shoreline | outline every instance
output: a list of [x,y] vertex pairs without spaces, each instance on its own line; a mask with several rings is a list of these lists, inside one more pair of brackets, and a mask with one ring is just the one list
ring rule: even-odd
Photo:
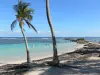
[[[76,50],[84,47],[84,44],[76,44],[75,48],[71,48],[70,51],[68,48],[67,52],[65,51],[61,52],[60,51],[58,55],[61,56],[59,55],[63,55],[63,54],[72,52]],[[27,61],[25,60],[18,59],[20,60],[16,61],[12,61],[5,63],[0,63],[0,67],[1,66],[8,64],[21,64]],[[43,59],[47,58],[52,57],[52,54],[48,54],[50,55],[36,57],[30,59],[32,60],[30,61],[34,61]]]

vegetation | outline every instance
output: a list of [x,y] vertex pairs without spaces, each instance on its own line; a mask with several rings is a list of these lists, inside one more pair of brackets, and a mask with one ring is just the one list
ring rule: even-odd
[[81,40],[82,41],[86,40],[83,38],[78,38],[77,41]]
[[53,46],[53,60],[52,65],[58,65],[59,63],[58,54],[57,49],[56,40],[53,27],[52,22],[50,16],[50,11],[49,4],[49,0],[46,0],[46,8],[47,18],[51,32],[52,36]]
[[79,38],[74,41],[78,42],[76,43],[85,44],[89,42],[83,38]]
[[[29,54],[28,42],[27,42],[27,39],[24,32],[24,25],[25,25],[25,23],[28,25],[29,28],[33,28],[35,30],[35,32],[37,32],[37,30],[35,28],[30,22],[32,21],[32,17],[33,17],[32,14],[33,14],[33,9],[29,8],[30,4],[25,2],[27,2],[19,1],[18,4],[13,6],[14,10],[16,12],[16,15],[15,16],[16,16],[16,20],[13,21],[11,25],[11,29],[13,31],[14,28],[15,28],[17,22],[19,23],[19,27],[20,27],[22,34],[24,38],[24,41],[25,41],[26,51],[27,52],[27,63],[30,63],[30,54]],[[25,22],[25,23],[24,22]]]

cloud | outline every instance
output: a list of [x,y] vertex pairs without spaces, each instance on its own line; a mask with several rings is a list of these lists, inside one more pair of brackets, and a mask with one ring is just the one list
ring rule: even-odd
[[39,31],[38,31],[37,30],[38,34],[42,33]]

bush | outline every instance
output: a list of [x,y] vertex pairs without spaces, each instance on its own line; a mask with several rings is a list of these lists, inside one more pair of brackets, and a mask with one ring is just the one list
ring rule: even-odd
[[78,38],[77,41],[85,41],[85,39],[83,38]]

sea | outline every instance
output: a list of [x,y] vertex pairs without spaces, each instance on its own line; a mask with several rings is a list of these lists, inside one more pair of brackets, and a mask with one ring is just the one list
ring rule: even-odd
[[[25,45],[23,37],[0,37],[0,63],[4,63],[12,61],[22,60],[26,60],[26,52]],[[36,58],[50,55],[51,54],[52,56],[53,48],[52,41],[51,37],[27,37],[29,49],[31,58]],[[56,38],[57,42],[57,45],[58,53],[64,53],[71,52],[70,50],[76,47],[77,43],[69,41],[70,40],[64,40],[65,37],[58,37]],[[99,42],[100,40],[100,38],[98,37],[84,37],[86,40],[94,42]],[[69,38],[75,38],[73,39],[79,38],[81,37],[71,37]]]

